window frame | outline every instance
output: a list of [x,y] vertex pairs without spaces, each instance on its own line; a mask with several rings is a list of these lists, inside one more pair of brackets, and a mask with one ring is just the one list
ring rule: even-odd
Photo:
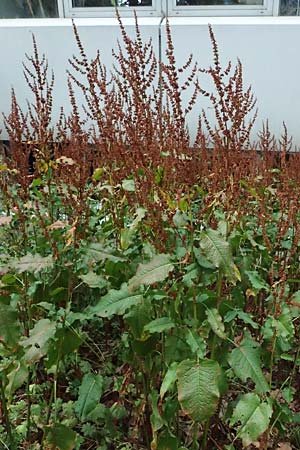
[[224,17],[228,17],[263,16],[270,16],[279,15],[276,12],[276,8],[277,0],[263,0],[263,5],[192,5],[186,5],[176,6],[176,0],[168,0],[169,4],[168,11],[168,16],[172,17],[176,16],[185,17],[206,17],[211,16]]
[[[69,18],[104,18],[108,17],[110,18],[115,16],[115,7],[74,7],[72,4],[72,0],[63,0],[64,10],[64,17]],[[146,16],[157,17],[162,17],[161,0],[152,0],[152,6],[125,7],[119,7],[118,11],[121,17],[133,17],[136,11],[137,16],[148,17]]]

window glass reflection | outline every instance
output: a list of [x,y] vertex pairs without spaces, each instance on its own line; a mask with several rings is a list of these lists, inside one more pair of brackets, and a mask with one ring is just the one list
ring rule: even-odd
[[0,18],[39,18],[54,17],[58,17],[58,11],[57,4],[56,0],[0,0]]
[[141,6],[151,6],[152,4],[152,0],[72,0],[73,7],[113,7],[117,6],[119,7],[126,6],[134,7]]
[[299,15],[299,0],[281,0],[280,5],[279,15],[288,16],[295,16]]
[[263,4],[263,0],[177,0],[177,6],[213,6],[215,5],[220,6],[224,6],[228,5],[233,6],[245,6],[249,5],[262,6]]

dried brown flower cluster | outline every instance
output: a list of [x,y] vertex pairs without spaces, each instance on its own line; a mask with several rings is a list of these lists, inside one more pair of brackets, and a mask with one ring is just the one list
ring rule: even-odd
[[[292,147],[285,125],[282,138],[277,142],[266,123],[255,144],[251,141],[250,136],[256,117],[256,101],[250,88],[244,89],[242,65],[239,60],[234,68],[230,62],[225,70],[221,67],[217,43],[211,26],[209,30],[213,53],[213,65],[207,69],[199,69],[191,55],[182,67],[177,65],[169,23],[166,28],[166,63],[159,61],[155,54],[151,41],[144,42],[136,19],[136,32],[134,38],[129,37],[119,17],[122,40],[114,54],[116,64],[112,72],[108,72],[99,53],[92,60],[88,58],[75,25],[74,32],[79,54],[71,58],[68,85],[72,113],[66,118],[63,109],[57,124],[52,123],[52,109],[54,75],[50,74],[45,56],[40,56],[33,36],[33,56],[26,55],[27,62],[24,66],[24,76],[34,98],[25,112],[21,110],[13,90],[11,113],[4,119],[11,147],[3,153],[3,162],[9,171],[1,179],[1,188],[9,199],[11,180],[18,186],[19,199],[25,201],[32,181],[48,171],[48,196],[51,204],[51,183],[56,183],[65,206],[78,230],[84,230],[88,219],[88,198],[95,193],[96,180],[91,176],[95,170],[100,169],[103,180],[115,187],[125,179],[134,178],[136,191],[121,191],[128,203],[147,207],[148,219],[156,231],[165,216],[171,217],[181,198],[196,195],[193,186],[201,184],[205,191],[198,213],[200,220],[211,208],[212,202],[221,202],[229,215],[235,214],[238,221],[251,207],[251,196],[256,188],[259,215],[262,229],[266,229],[268,214],[264,209],[264,196],[258,193],[274,182],[273,168],[280,168],[280,181],[281,191],[278,200],[284,209],[289,201],[292,206],[288,217],[284,218],[279,231],[279,238],[289,226],[295,227],[294,246],[299,234],[295,211],[299,210],[298,179],[300,161],[298,153],[291,153]],[[191,143],[186,118],[203,96],[210,100],[215,114],[215,125],[211,124],[204,108],[199,119],[198,132],[195,141]],[[198,77],[209,76],[215,87],[211,93],[202,88]],[[77,102],[76,92],[79,88],[85,100],[82,112]],[[21,211],[20,203],[13,206]],[[267,232],[263,232],[268,246]]]

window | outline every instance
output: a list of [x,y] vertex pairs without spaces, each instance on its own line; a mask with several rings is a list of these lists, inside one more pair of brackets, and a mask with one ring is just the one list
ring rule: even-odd
[[0,0],[0,18],[39,18],[54,17],[58,17],[58,5],[56,0]]
[[281,0],[280,5],[279,11],[279,15],[286,16],[299,16],[300,14],[300,0]]
[[171,0],[171,10],[169,6],[169,14],[172,15],[206,16],[210,15],[227,16],[242,16],[249,15],[253,16],[258,15],[273,15],[273,0]]
[[296,16],[300,15],[300,0],[0,0],[0,18],[34,18],[69,17],[112,17],[115,13],[115,7],[118,7],[121,16],[132,16],[134,9],[139,16],[192,16],[249,16],[266,15],[270,16],[275,15]]
[[160,0],[64,0],[64,8],[66,17],[102,17],[114,15],[114,11],[115,7],[118,7],[121,16],[132,16],[134,9],[138,15],[157,15],[157,16],[161,15]]

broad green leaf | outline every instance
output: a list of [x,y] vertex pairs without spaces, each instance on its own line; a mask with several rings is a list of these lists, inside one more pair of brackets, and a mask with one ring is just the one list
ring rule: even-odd
[[134,230],[130,228],[123,228],[120,233],[120,242],[122,250],[127,250],[133,242],[135,234],[135,230]]
[[167,392],[171,389],[172,389],[174,385],[177,378],[177,371],[178,363],[176,362],[172,362],[166,373],[161,385],[160,392],[160,398],[163,398],[166,393]]
[[151,422],[152,428],[155,433],[162,428],[166,424],[159,411],[158,406],[159,395],[156,391],[152,389],[149,395],[150,401],[151,401],[152,413],[150,418]]
[[18,318],[18,312],[9,305],[4,304],[0,303],[0,345],[2,341],[7,345],[11,347],[15,346],[18,341],[20,332],[20,328]]
[[234,263],[229,243],[220,236],[218,232],[212,229],[209,229],[201,232],[200,245],[206,257],[215,267],[220,268],[228,279],[228,280],[233,282],[240,281],[241,279],[239,271],[237,267]]
[[136,229],[138,225],[142,220],[145,216],[147,211],[146,210],[145,208],[138,207],[136,211],[134,220],[133,221],[130,225],[129,228],[133,230],[135,230]]
[[127,228],[123,228],[121,231],[120,242],[121,240],[121,247],[123,250],[127,250],[134,240],[135,234],[139,224],[145,216],[146,214],[146,209],[142,208],[137,208],[136,212],[136,216],[132,222]]
[[201,332],[201,335],[198,334],[196,330],[187,329],[186,331],[185,340],[186,342],[189,346],[192,352],[196,354],[198,358],[203,359],[205,358],[206,350],[206,344]]
[[95,374],[89,373],[84,376],[81,385],[79,389],[79,394],[78,399],[75,404],[75,410],[81,421],[82,420],[87,420],[88,416],[95,408],[99,402],[103,392],[103,377],[99,374]]
[[33,363],[39,361],[42,357],[46,355],[49,346],[49,342],[54,336],[56,329],[56,323],[52,322],[48,319],[42,319],[37,322],[32,330],[30,330],[30,337],[23,339],[20,343],[25,349],[24,361],[28,363]]
[[95,260],[103,262],[107,260],[114,262],[126,261],[126,258],[116,254],[116,251],[108,247],[103,247],[105,246],[101,243],[92,243],[88,248],[87,253],[88,257],[90,257]]
[[237,309],[230,311],[225,315],[224,320],[225,323],[231,322],[233,320],[237,317],[245,323],[251,325],[254,329],[258,329],[258,324],[252,320],[252,315],[249,313],[245,313],[244,311]]
[[135,190],[135,183],[133,179],[126,179],[122,181],[122,188],[126,191],[130,192],[134,192]]
[[91,288],[97,288],[101,289],[107,285],[107,281],[102,277],[104,276],[99,275],[92,271],[91,271],[84,275],[80,275],[80,279]]
[[257,271],[245,271],[246,274],[250,281],[252,288],[257,292],[258,292],[263,289],[267,291],[268,292],[270,291],[270,287],[260,275]]
[[221,338],[222,339],[226,339],[225,328],[225,327],[222,321],[222,317],[221,316],[216,308],[211,308],[213,309],[207,309],[206,312],[208,322],[210,325],[215,334]]
[[199,271],[197,266],[198,265],[194,263],[192,264],[191,264],[185,268],[186,272],[182,279],[183,283],[189,287],[193,286],[194,284],[194,280],[196,280],[199,275]]
[[269,425],[272,414],[272,408],[268,402],[261,402],[259,396],[253,393],[249,393],[244,395],[243,395],[237,404],[233,412],[230,422],[231,425],[235,425],[236,423],[240,423],[237,435],[242,440],[243,448],[247,447],[258,439],[260,435],[266,431]]
[[186,360],[179,364],[177,371],[178,385],[178,399],[183,410],[187,414],[195,421],[202,422],[210,418],[215,412],[220,394],[219,391],[218,382],[220,375],[220,368],[217,362],[212,360],[205,360],[198,364],[190,360]]
[[104,296],[101,299],[96,305],[88,309],[88,313],[96,314],[102,317],[110,317],[114,315],[123,315],[127,309],[142,302],[143,298],[142,295],[134,294],[128,290],[128,286],[124,283],[120,290],[116,290],[112,289]]
[[157,450],[179,450],[178,447],[178,440],[180,439],[172,435],[167,431],[165,431],[159,435],[158,440]]
[[128,284],[129,290],[133,291],[138,288],[142,285],[150,285],[155,283],[160,282],[165,280],[169,274],[174,268],[173,264],[170,261],[170,256],[166,254],[160,254],[154,256],[151,261],[145,264],[139,264],[136,275],[130,279]]
[[144,326],[144,331],[149,333],[151,334],[156,333],[160,333],[164,331],[170,330],[170,329],[175,327],[175,325],[173,321],[168,317],[162,317],[154,320]]
[[72,450],[75,448],[77,435],[75,432],[68,427],[62,424],[55,424],[51,427],[47,427],[47,443],[51,445],[53,449],[57,450]]
[[[295,292],[294,292],[291,299],[296,303],[299,303],[299,307],[300,305],[300,292],[299,290]],[[300,278],[299,280],[296,281],[300,282]],[[290,281],[289,279],[288,281]],[[2,280],[3,282],[3,279]]]
[[245,383],[249,377],[256,385],[257,391],[262,393],[269,391],[269,387],[262,371],[261,367],[260,354],[260,350],[257,346],[257,343],[248,338],[247,338],[242,341],[240,345],[231,352],[228,359],[230,365],[234,371],[237,376]]
[[149,336],[144,336],[144,327],[151,319],[152,312],[151,308],[151,304],[149,298],[140,304],[131,308],[123,317],[130,326],[130,330],[133,335],[135,339],[143,340],[143,338],[148,339]]
[[294,335],[294,327],[291,315],[290,313],[284,313],[279,316],[278,320],[274,319],[273,320],[273,325],[277,332],[277,336],[279,336],[285,339],[291,339]]
[[33,272],[35,273],[40,271],[46,268],[52,267],[53,263],[52,257],[51,256],[43,257],[41,255],[37,254],[33,255],[29,253],[28,254],[24,256],[19,259],[14,261],[11,263],[11,267],[16,270],[17,273],[22,273],[26,271]]
[[21,361],[13,361],[13,362],[9,368],[10,369],[8,375],[7,373],[8,383],[5,389],[6,398],[11,399],[15,391],[21,387],[25,382],[27,380],[28,372],[28,367]]
[[[47,353],[47,358],[45,364],[47,369],[55,368],[58,360],[66,355],[68,355],[75,351],[82,344],[83,340],[77,333],[73,329],[66,327],[57,330],[54,336],[49,345]],[[69,324],[68,318],[70,317],[67,314],[66,324]]]
[[193,252],[194,254],[198,264],[202,267],[208,269],[214,269],[216,266],[209,261],[208,260],[204,255],[203,250],[194,246],[193,248]]

